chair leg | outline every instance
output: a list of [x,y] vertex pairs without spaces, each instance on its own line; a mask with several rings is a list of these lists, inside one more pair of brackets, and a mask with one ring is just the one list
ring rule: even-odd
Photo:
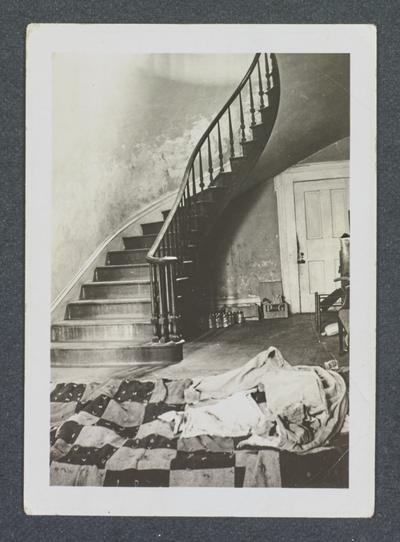
[[319,334],[321,334],[321,316],[320,301],[320,297],[318,292],[315,292],[315,322],[316,328]]
[[338,329],[339,335],[338,333],[339,341],[339,353],[342,354],[344,353],[344,328],[339,316],[338,314]]

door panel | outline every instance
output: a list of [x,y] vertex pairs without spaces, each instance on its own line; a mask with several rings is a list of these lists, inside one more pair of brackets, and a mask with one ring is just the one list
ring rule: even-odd
[[305,263],[298,264],[299,278],[300,302],[301,312],[314,312],[314,292],[329,293],[337,287],[334,279],[338,277],[340,238],[344,233],[349,233],[348,214],[348,178],[341,179],[326,179],[294,182],[296,228],[299,248],[299,252],[303,252]]
[[338,238],[342,235],[344,231],[347,231],[348,224],[347,219],[347,204],[346,189],[332,189],[331,192],[331,198],[332,212],[331,210],[332,218],[332,236]]
[[309,284],[308,293],[312,293],[316,291],[321,291],[325,286],[325,262],[322,260],[316,260],[312,261],[308,261]]
[[304,193],[305,201],[305,207],[306,225],[307,239],[318,239],[322,238],[323,234],[322,224],[321,209],[321,196],[320,191],[310,191]]

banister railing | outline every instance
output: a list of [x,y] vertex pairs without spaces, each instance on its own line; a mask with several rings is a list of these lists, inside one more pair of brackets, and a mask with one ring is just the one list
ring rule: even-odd
[[[279,96],[279,74],[275,55],[257,53],[243,78],[233,93],[202,135],[190,156],[174,203],[146,258],[150,265],[153,336],[153,342],[177,341],[181,338],[182,298],[192,290],[190,279],[196,267],[197,245],[204,220],[203,208],[205,195],[216,187],[216,177],[227,172],[227,165],[242,156],[238,149],[251,139],[250,132],[257,127],[256,114],[263,114],[272,108],[276,109]],[[254,91],[258,95],[259,107],[255,106]],[[223,136],[223,125],[225,125],[225,140]]]

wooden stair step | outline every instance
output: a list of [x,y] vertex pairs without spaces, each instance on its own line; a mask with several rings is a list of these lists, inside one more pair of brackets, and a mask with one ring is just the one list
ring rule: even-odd
[[242,156],[236,156],[238,157],[230,158],[230,160],[231,168],[233,173],[238,173],[244,166],[247,162],[247,161],[246,157]]
[[150,249],[154,242],[156,238],[156,234],[144,234],[140,236],[133,236],[123,237],[123,241],[125,249],[132,249],[145,248]]
[[240,143],[242,147],[243,152],[243,156],[246,157],[250,156],[256,152],[260,144],[258,141],[252,140],[248,140]]
[[268,131],[267,126],[265,122],[260,122],[262,123],[257,123],[254,125],[250,127],[252,131],[254,141],[255,140],[260,140],[264,139]]
[[107,281],[132,280],[137,279],[145,279],[149,278],[149,264],[130,264],[112,265],[100,266],[95,269],[94,280],[102,282]]
[[134,263],[146,263],[146,257],[148,252],[148,248],[141,248],[139,249],[130,249],[111,251],[107,252],[107,257],[106,264],[116,265]]
[[231,171],[226,171],[228,172],[223,171],[225,172],[219,172],[216,176],[214,180],[214,185],[216,186],[220,186],[225,188],[229,188],[232,184],[234,175]]
[[51,338],[53,342],[64,342],[75,341],[82,342],[130,340],[128,341],[142,342],[146,340],[150,340],[152,336],[152,327],[149,319],[140,319],[124,318],[126,319],[96,320],[66,320],[54,323],[51,327]]
[[195,205],[194,200],[198,203],[198,202],[213,203],[223,196],[223,194],[226,189],[222,186],[212,185],[202,192],[198,193],[195,198],[192,198],[191,201],[193,201],[192,205]]
[[128,366],[140,363],[164,363],[169,364],[181,361],[183,356],[183,343],[174,343],[156,344],[148,342],[141,344],[132,344],[132,341],[98,341],[94,342],[53,342],[51,346],[51,360],[52,366],[85,367],[85,366],[98,367],[124,365]]
[[81,299],[107,299],[130,298],[146,298],[146,296],[150,296],[150,279],[135,279],[133,280],[107,281],[100,281],[83,284],[81,288]]
[[[272,119],[274,115],[274,107],[272,107],[268,106],[261,109],[260,110],[261,117],[262,119],[262,123],[267,127],[271,126],[272,124]],[[262,137],[266,137],[265,135]]]
[[66,311],[66,319],[74,320],[93,319],[100,320],[104,319],[132,317],[151,318],[151,302],[149,297],[143,298],[95,299],[85,300],[79,300],[68,303]]
[[143,235],[147,235],[158,234],[163,224],[163,221],[159,221],[155,222],[145,223],[141,224]]

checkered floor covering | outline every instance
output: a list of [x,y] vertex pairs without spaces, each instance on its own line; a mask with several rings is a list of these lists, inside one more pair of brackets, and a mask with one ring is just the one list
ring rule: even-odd
[[[191,384],[191,380],[173,380],[161,379],[154,382],[125,379],[121,380],[113,379],[103,385],[91,384],[59,383],[51,390],[51,424],[50,481],[51,485],[166,487],[343,487],[347,487],[347,445],[333,446],[325,451],[304,456],[264,448],[236,449],[241,438],[202,436],[192,438],[181,438],[174,435],[170,424],[157,419],[159,415],[170,410],[181,410],[185,409],[184,390]],[[263,394],[258,392],[254,397],[258,403],[266,400]]]

